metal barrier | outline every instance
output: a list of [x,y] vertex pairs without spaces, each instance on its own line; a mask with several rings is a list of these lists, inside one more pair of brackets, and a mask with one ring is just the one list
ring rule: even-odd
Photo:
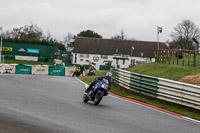
[[142,94],[149,96],[166,101],[182,105],[200,110],[200,86],[188,84],[186,83],[169,80],[161,78],[154,77],[146,75],[136,73],[127,71],[120,69],[112,69],[113,77],[114,82],[123,87],[129,90]]
[[153,97],[157,97],[158,83],[158,78],[150,76],[140,74],[127,71],[120,69],[113,69],[114,81],[115,82],[119,84],[121,86],[125,88],[133,91],[139,93]]
[[158,93],[158,97],[156,98],[171,102],[179,104],[190,107],[200,110],[200,86],[189,84],[181,82],[174,81],[165,79],[159,78],[159,83],[158,88],[159,86]]
[[[4,73],[21,74],[31,74],[36,75],[34,74],[47,75],[53,75],[68,76],[72,76],[72,75],[75,70],[75,68],[73,67],[56,66],[40,65],[32,65],[34,66],[29,65],[25,65],[19,64],[21,65],[15,64],[0,64],[0,73]],[[85,72],[83,72],[83,77],[85,74]]]

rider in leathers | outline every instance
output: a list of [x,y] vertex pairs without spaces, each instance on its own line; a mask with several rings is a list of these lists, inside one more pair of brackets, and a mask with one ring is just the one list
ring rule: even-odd
[[[93,87],[99,80],[106,79],[109,81],[109,85],[108,89],[109,91],[112,84],[112,79],[111,81],[112,76],[112,73],[108,72],[107,72],[105,76],[101,76],[94,79],[96,80],[90,84],[90,86],[84,91],[87,93],[92,89],[93,91],[94,87]],[[104,95],[104,96],[108,95],[108,94],[107,90]]]

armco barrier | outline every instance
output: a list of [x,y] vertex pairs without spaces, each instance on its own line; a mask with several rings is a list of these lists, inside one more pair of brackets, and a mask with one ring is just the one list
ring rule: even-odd
[[150,96],[155,97],[157,97],[158,83],[158,78],[150,76],[144,75],[143,75],[136,73],[131,72],[119,69],[113,69],[113,74],[114,82],[118,83],[121,86],[125,88],[133,91],[139,93]]
[[37,74],[44,75],[48,75],[49,70],[49,66],[47,65],[35,65],[33,66],[32,67],[32,74],[35,74],[33,75]]
[[159,87],[158,93],[158,97],[156,98],[171,102],[179,104],[190,107],[200,110],[200,86],[189,84],[181,82],[174,81],[165,79],[159,78],[159,83],[158,87]]
[[154,77],[140,74],[127,71],[119,69],[112,69],[113,77],[114,82],[115,82],[119,85],[129,90],[131,90],[138,93],[150,96],[155,98],[174,103],[182,105],[200,110],[200,86],[174,81],[161,78]]
[[56,75],[59,76],[57,75],[61,76],[65,76],[65,67],[63,66],[49,66],[49,75]]
[[16,74],[32,74],[32,66],[28,65],[16,65]]

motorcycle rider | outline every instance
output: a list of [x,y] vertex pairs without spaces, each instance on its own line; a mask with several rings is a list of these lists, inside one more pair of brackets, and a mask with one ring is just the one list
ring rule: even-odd
[[86,74],[91,75],[95,75],[95,70],[96,70],[94,66],[95,65],[91,65],[89,69],[88,68],[88,73]]
[[75,65],[73,66],[75,69],[75,70],[72,76],[75,76],[76,74],[77,77],[81,75],[81,73],[83,77],[83,74],[84,68],[83,64],[80,64],[80,65],[76,67]]
[[82,76],[83,76],[83,71],[85,71],[83,64],[79,64],[81,65],[77,68],[80,68]]
[[[87,89],[85,91],[87,94],[91,89],[93,92],[94,88],[93,86],[100,80],[105,79],[107,79],[109,81],[109,85],[108,89],[109,91],[112,84],[112,79],[111,81],[112,75],[112,73],[108,72],[107,72],[105,76],[102,76],[95,78],[95,81],[91,83]],[[104,96],[108,95],[108,94],[107,90],[104,95]]]
[[91,71],[95,70],[94,65],[91,65],[90,69],[89,67],[89,71]]

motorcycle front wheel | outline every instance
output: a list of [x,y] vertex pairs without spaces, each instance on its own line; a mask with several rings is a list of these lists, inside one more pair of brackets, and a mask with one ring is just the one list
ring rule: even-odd
[[103,97],[103,94],[101,93],[97,94],[96,93],[93,103],[94,105],[98,105],[101,101]]
[[83,97],[83,101],[87,103],[89,100],[88,96],[86,95],[88,94],[84,94]]

